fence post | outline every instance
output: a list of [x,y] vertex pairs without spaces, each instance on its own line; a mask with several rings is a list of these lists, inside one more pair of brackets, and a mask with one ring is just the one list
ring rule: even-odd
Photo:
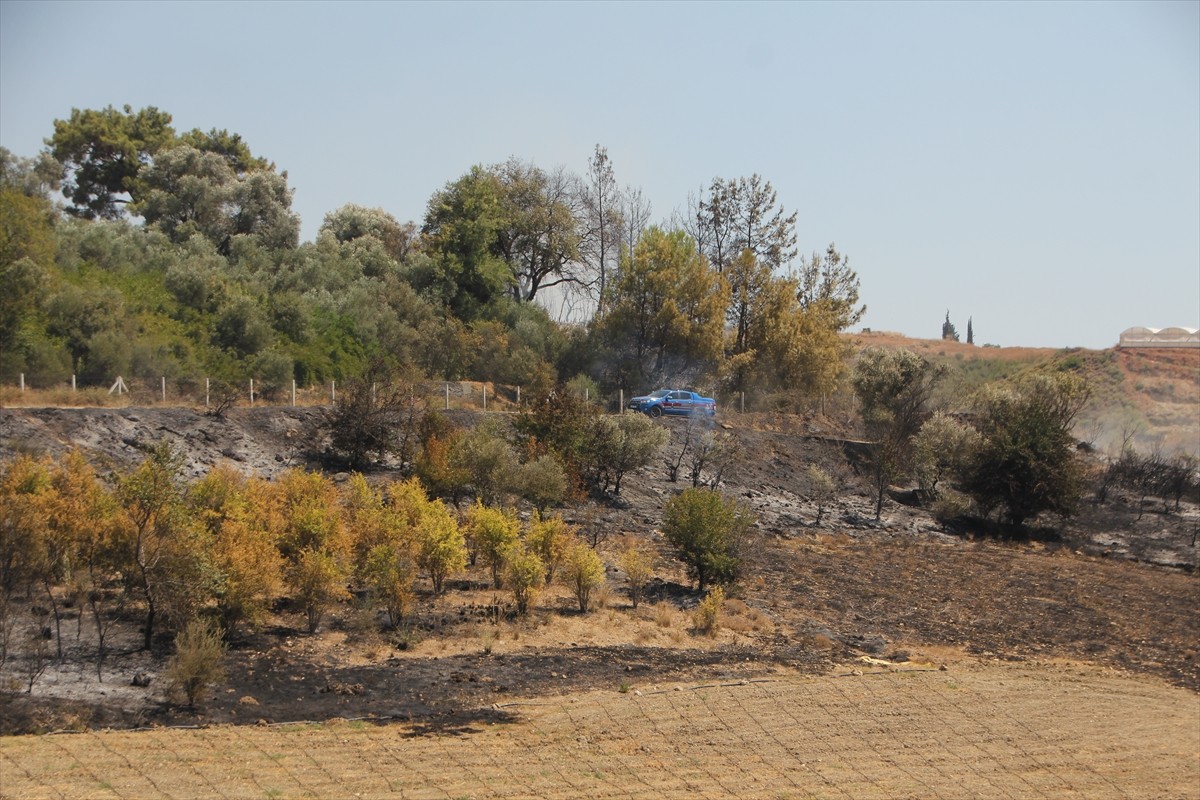
[[487,411],[487,388],[486,383],[482,383],[482,403],[483,411]]
[[373,382],[371,388],[371,398],[372,406],[376,405],[376,384],[377,383]]
[[210,379],[206,377],[205,382],[205,407],[206,409],[210,407]]
[[740,412],[744,414],[745,412],[745,393],[743,390],[740,394]]
[[331,402],[336,403],[336,381],[331,379]]
[[521,387],[518,385],[516,388],[516,403],[519,408],[521,405]]
[[161,397],[164,404],[166,403],[166,391],[165,376],[161,376],[160,380],[161,384]]
[[624,407],[625,409],[623,398],[623,387],[619,391],[619,403],[618,414],[624,414]]
[[251,407],[254,407],[255,394],[254,391],[254,382],[252,377],[249,379],[250,401]]
[[585,405],[590,404],[590,388],[585,386]]
[[449,385],[447,381],[444,385],[444,394],[445,398],[444,403],[444,410],[449,410]]
[[21,393],[24,393],[25,387],[25,378],[24,373],[20,373],[19,383],[20,385],[20,389]]
[[72,392],[75,392],[77,387],[76,386],[76,375],[72,373],[71,384]]
[[291,384],[291,406],[295,407],[296,403],[296,383],[295,379],[292,379]]

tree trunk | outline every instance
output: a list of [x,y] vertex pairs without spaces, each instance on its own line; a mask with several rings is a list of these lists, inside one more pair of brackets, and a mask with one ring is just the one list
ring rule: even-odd
[[145,624],[143,648],[148,651],[152,646],[153,634],[156,612],[153,602],[149,598],[149,594],[147,593],[148,610]]

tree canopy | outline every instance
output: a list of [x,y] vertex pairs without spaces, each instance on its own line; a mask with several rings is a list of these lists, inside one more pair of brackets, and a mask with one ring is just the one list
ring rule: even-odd
[[[761,176],[713,180],[682,225],[650,225],[650,207],[637,187],[620,185],[607,147],[595,145],[580,176],[561,166],[549,169],[516,157],[490,165],[477,164],[433,193],[421,220],[404,222],[383,209],[348,203],[327,213],[313,241],[301,243],[287,175],[238,133],[218,127],[176,132],[171,114],[156,108],[75,109],[54,123],[44,151],[29,160],[0,149],[0,270],[9,291],[0,303],[0,369],[48,386],[76,374],[87,382],[111,381],[116,375],[210,376],[232,384],[253,376],[263,388],[357,378],[372,363],[430,378],[493,380],[542,392],[567,379],[583,379],[605,391],[639,391],[662,380],[710,387],[710,392],[777,392],[801,404],[835,389],[848,351],[837,333],[861,316],[857,277],[834,247],[789,272],[796,255],[796,214],[784,210],[771,183]],[[556,322],[546,309],[547,297],[559,298],[579,324]],[[65,199],[56,207],[51,193],[60,188]]]
[[1076,374],[1041,372],[1025,376],[1013,383],[987,385],[974,399],[981,441],[964,486],[986,513],[998,508],[1009,522],[1019,525],[1043,511],[1065,516],[1073,514],[1082,493],[1083,473],[1071,431],[1078,414],[1090,400],[1091,390],[1086,381]]

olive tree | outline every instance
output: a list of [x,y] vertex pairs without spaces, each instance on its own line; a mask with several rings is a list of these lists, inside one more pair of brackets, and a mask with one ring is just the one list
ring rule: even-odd
[[1082,377],[1069,373],[1042,373],[1029,375],[1015,382],[992,384],[984,387],[975,398],[976,419],[983,440],[963,486],[985,512],[1000,508],[1005,519],[1018,527],[1041,512],[1047,511],[1065,516],[1073,514],[1083,490],[1083,472],[1072,431],[1077,416],[1090,399],[1091,389]]
[[664,507],[663,531],[685,565],[689,575],[697,581],[698,587],[702,592],[710,583],[729,584],[737,579],[741,562],[741,544],[752,522],[751,514],[745,507],[713,490],[700,488],[689,488],[669,500]]
[[872,466],[876,496],[876,519],[880,519],[884,495],[889,484],[909,464],[912,451],[912,439],[928,416],[933,389],[945,371],[918,354],[902,349],[870,348],[864,351],[854,369],[853,386],[861,405],[862,415],[867,434],[871,438]]
[[980,444],[980,435],[973,427],[941,411],[934,413],[921,427],[913,440],[914,454],[914,465],[919,487],[926,500],[936,500],[939,494],[939,487],[947,478],[960,479],[975,457]]
[[643,415],[600,416],[596,418],[591,429],[591,444],[587,454],[589,470],[588,474],[593,484],[605,492],[611,490],[614,495],[620,494],[622,478],[628,473],[650,463],[656,453],[669,439],[668,431]]

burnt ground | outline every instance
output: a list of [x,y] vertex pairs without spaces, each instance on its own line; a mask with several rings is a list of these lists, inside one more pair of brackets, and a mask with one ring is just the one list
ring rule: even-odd
[[[1139,509],[1130,497],[1088,504],[1070,521],[1040,520],[1031,533],[1005,531],[983,521],[948,530],[922,510],[889,499],[878,522],[864,480],[854,470],[860,448],[830,423],[783,416],[723,418],[717,430],[736,436],[741,456],[726,472],[722,490],[745,501],[759,520],[746,551],[746,576],[736,593],[743,605],[713,640],[691,631],[688,612],[699,600],[657,531],[663,502],[686,483],[670,483],[660,462],[626,478],[620,499],[565,511],[613,565],[619,535],[642,537],[657,550],[656,580],[642,608],[630,609],[613,566],[608,609],[580,617],[562,592],[548,593],[527,620],[494,620],[483,570],[463,576],[443,598],[421,597],[416,615],[400,631],[383,631],[370,615],[345,605],[314,636],[304,635],[302,616],[282,606],[267,628],[231,643],[226,683],[196,714],[167,702],[161,673],[169,645],[164,639],[151,654],[138,650],[138,618],[132,614],[116,627],[102,682],[97,682],[89,621],[68,608],[62,637],[66,660],[50,666],[26,693],[27,658],[17,652],[0,671],[2,732],[223,722],[255,723],[352,717],[401,718],[448,730],[476,718],[502,715],[506,699],[682,680],[735,680],[781,671],[824,672],[863,656],[931,662],[962,657],[1048,663],[1070,658],[1155,677],[1200,692],[1200,588],[1195,541],[1200,509],[1186,502],[1178,512],[1155,501]],[[112,466],[135,463],[149,443],[165,437],[187,450],[189,476],[223,461],[267,477],[303,463],[302,451],[318,409],[235,409],[222,421],[185,409],[0,410],[0,459],[25,450],[59,455],[74,444]],[[819,526],[802,475],[813,462],[837,476],[842,489]],[[685,421],[665,420],[673,435],[665,460],[689,432]],[[130,685],[137,672],[151,679],[148,687]]]

